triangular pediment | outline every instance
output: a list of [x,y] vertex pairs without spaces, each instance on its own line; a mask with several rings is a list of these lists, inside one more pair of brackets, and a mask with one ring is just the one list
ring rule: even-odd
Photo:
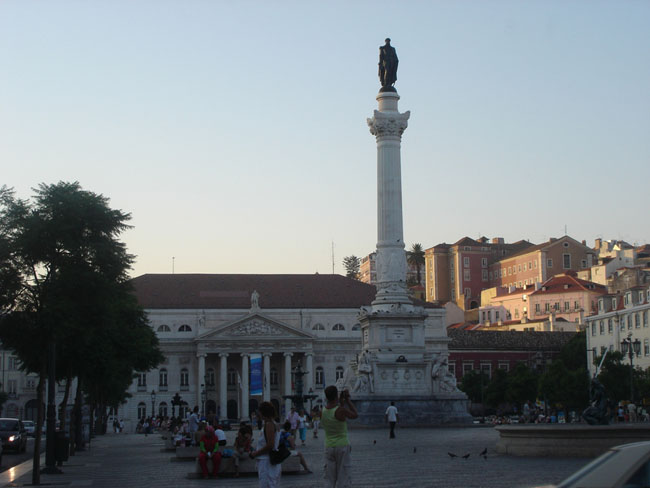
[[197,337],[196,341],[199,342],[208,340],[230,340],[258,338],[271,339],[298,339],[302,340],[307,339],[313,339],[312,335],[276,320],[257,313],[252,313],[236,320],[230,323],[224,324]]

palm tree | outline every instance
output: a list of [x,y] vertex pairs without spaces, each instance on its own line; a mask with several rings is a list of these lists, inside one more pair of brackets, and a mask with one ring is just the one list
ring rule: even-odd
[[407,251],[407,261],[409,265],[416,267],[417,279],[418,285],[421,285],[421,268],[425,263],[425,254],[421,244],[415,242],[412,246],[410,251]]

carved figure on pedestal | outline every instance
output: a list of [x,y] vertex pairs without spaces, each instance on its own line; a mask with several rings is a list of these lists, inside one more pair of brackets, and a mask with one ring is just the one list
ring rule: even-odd
[[448,367],[447,358],[438,353],[432,364],[431,377],[432,375],[434,393],[436,391],[452,393],[459,391],[457,387],[457,382],[454,374],[450,372]]
[[358,392],[367,392],[374,393],[374,375],[372,366],[370,363],[367,352],[363,351],[358,357],[357,362],[357,380],[353,388],[353,391]]
[[596,378],[592,378],[590,386],[590,395],[592,399],[590,406],[585,409],[582,414],[584,420],[591,425],[609,425],[609,418],[607,406],[607,397],[603,386]]

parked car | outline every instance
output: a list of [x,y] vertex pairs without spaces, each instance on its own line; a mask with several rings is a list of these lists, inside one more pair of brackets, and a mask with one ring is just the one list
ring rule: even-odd
[[641,488],[650,486],[650,441],[643,441],[614,447],[579,470],[556,486],[547,486],[538,488]]
[[18,419],[14,418],[0,418],[0,438],[2,441],[3,451],[12,450],[18,452],[25,452],[26,449],[27,439],[26,433],[22,422]]
[[36,426],[34,421],[29,420],[26,420],[22,421],[27,436],[35,436],[35,432]]

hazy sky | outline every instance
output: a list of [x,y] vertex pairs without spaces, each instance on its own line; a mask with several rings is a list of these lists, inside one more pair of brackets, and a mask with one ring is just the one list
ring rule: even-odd
[[1,0],[0,9],[0,183],[14,187],[20,197],[28,197],[40,182],[79,181],[84,188],[108,196],[112,206],[131,213],[134,227],[123,236],[131,252],[138,256],[133,275],[171,272],[173,255],[176,273],[331,273],[333,240],[337,272],[343,273],[342,257],[370,253],[376,245],[376,144],[365,123],[376,107],[378,47],[390,36],[400,59],[397,85],[401,111],[412,111],[402,142],[403,205],[406,243],[420,242],[425,248],[464,237],[503,236],[508,242],[524,238],[538,243],[565,232],[580,240],[620,238],[639,243],[650,241],[650,1],[378,1],[286,1],[102,0],[57,1]]

